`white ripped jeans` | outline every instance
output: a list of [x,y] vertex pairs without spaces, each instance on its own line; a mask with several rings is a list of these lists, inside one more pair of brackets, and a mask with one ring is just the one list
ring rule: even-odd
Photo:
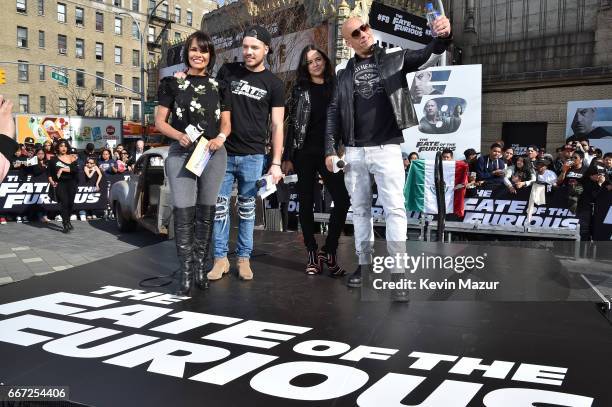
[[[405,244],[407,232],[407,222],[404,199],[404,193],[405,175],[400,145],[395,144],[368,147],[346,147],[345,156],[345,183],[350,196],[353,213],[354,232],[356,252],[359,259],[359,264],[371,264],[372,250],[374,240],[372,212],[372,194],[371,175],[373,175],[378,190],[378,202],[383,205],[386,225],[386,242],[401,242]],[[392,249],[388,243],[388,250],[390,255],[398,251],[397,248]]]

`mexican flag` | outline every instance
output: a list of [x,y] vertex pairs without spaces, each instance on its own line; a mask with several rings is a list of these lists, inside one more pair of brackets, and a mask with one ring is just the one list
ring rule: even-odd
[[[415,211],[430,214],[438,214],[435,186],[434,170],[435,164],[435,160],[412,160],[404,189],[405,205],[406,211]],[[463,161],[443,161],[443,167],[444,179],[446,186],[445,191],[446,213],[453,213],[459,216],[464,216],[465,190],[465,186],[455,190],[455,186],[466,185],[468,174],[468,165]]]

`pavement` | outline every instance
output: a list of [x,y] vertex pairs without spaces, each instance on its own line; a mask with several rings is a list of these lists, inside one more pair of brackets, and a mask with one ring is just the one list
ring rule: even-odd
[[56,272],[78,266],[160,242],[164,239],[144,229],[139,229],[132,233],[120,233],[114,221],[100,220],[86,221],[72,221],[74,229],[70,234],[61,233],[61,223],[57,222],[44,223],[38,222],[21,223],[11,222],[0,226],[0,285],[7,284],[33,277]]

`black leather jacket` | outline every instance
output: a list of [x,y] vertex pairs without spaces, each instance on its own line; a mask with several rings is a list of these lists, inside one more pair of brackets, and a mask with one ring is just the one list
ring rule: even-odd
[[[293,160],[295,151],[302,149],[307,134],[313,102],[310,95],[308,87],[297,83],[292,90],[291,98],[288,104],[288,116],[287,133],[284,144],[283,160]],[[334,85],[332,82],[332,90]]]
[[[402,130],[418,124],[417,116],[410,95],[406,77],[407,73],[415,71],[427,61],[432,54],[441,54],[446,50],[452,41],[451,37],[443,39],[437,37],[422,50],[404,50],[388,53],[384,48],[374,45],[374,58],[378,68],[382,83],[389,98],[399,129]],[[354,99],[353,80],[355,61],[354,57],[349,60],[345,69],[340,71],[337,76],[337,83],[328,110],[325,143],[325,156],[336,155],[340,134],[342,143],[346,146],[354,146]]]

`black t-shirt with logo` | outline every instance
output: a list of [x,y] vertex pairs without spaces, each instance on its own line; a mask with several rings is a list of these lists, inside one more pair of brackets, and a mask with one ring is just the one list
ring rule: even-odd
[[270,115],[273,107],[284,107],[284,87],[283,82],[267,69],[260,72],[253,72],[248,70],[243,63],[229,63],[222,66],[217,75],[219,82],[223,82],[229,87],[232,109],[232,131],[225,144],[228,155],[241,155],[264,154],[270,121]]
[[576,180],[581,184],[585,182],[584,174],[585,174],[588,168],[586,166],[582,165],[583,166],[579,169],[570,168],[567,172],[564,180],[563,184],[566,185],[571,181],[569,180]]
[[353,79],[354,84],[355,146],[362,147],[390,144],[399,144],[404,141],[401,131],[398,126],[389,100],[379,74],[374,57],[362,59],[355,55],[355,67]]

